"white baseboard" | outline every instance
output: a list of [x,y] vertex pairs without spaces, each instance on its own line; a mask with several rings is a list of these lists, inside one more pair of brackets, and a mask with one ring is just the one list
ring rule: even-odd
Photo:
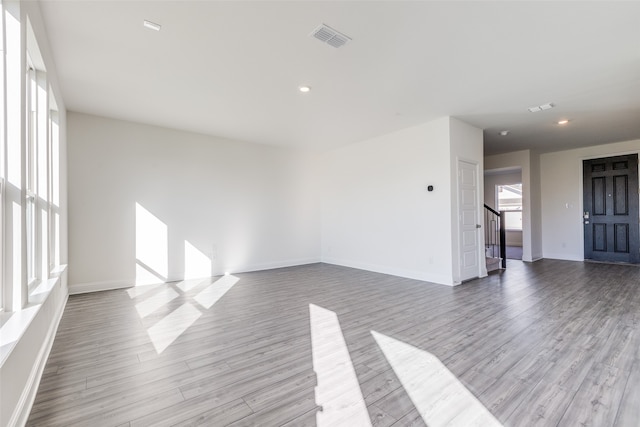
[[28,381],[24,388],[19,401],[8,424],[10,426],[25,426],[29,416],[33,405],[46,363],[48,359],[54,340],[61,319],[69,296],[65,294],[63,303],[58,307],[44,341],[40,349],[34,365],[29,376]]
[[[232,271],[231,274],[236,273],[252,272],[256,271],[269,270],[273,269],[291,267],[310,264],[322,262],[320,258],[314,258],[305,258],[290,260],[279,262],[263,263],[250,265],[239,268],[237,271]],[[220,276],[226,272],[220,272],[219,274]]]
[[454,286],[457,284],[453,282],[452,277],[446,277],[439,275],[430,274],[426,272],[412,270],[400,269],[392,267],[359,262],[328,257],[324,257],[321,261],[325,263],[364,270],[379,273],[428,282],[449,286]]
[[[93,282],[74,284],[68,286],[70,295],[80,294],[110,290],[128,288],[135,286],[135,279],[124,279],[120,280]],[[305,258],[282,261],[256,264],[242,266],[232,270],[231,274],[266,270],[304,265],[321,262],[320,258]],[[167,283],[185,280],[185,277],[168,277]],[[209,277],[214,277],[223,275],[226,271],[219,271]]]
[[127,288],[134,286],[134,282],[131,280],[117,280],[115,281],[110,281],[92,282],[69,285],[68,284],[69,294],[72,295],[95,292],[118,289]]
[[584,261],[584,258],[573,255],[554,253],[556,254],[552,253],[550,254],[546,254],[545,253],[544,258],[549,259],[561,260],[574,261]]

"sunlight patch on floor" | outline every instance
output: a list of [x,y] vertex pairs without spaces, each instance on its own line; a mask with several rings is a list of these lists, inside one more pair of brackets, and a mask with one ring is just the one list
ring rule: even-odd
[[[240,279],[232,275],[225,275],[210,283],[212,279],[200,280],[187,280],[180,282],[168,284],[164,283],[160,284],[138,286],[127,290],[129,297],[133,299],[140,297],[143,299],[134,305],[139,316],[142,320],[154,314],[150,319],[154,320],[165,313],[169,313],[147,329],[148,334],[158,354],[160,354],[182,334],[207,310],[212,308]],[[187,291],[206,285],[207,286],[194,296]],[[175,307],[179,302],[185,302],[177,309],[170,312],[171,307]]]
[[195,296],[194,299],[202,306],[207,309],[211,308],[217,301],[237,283],[239,279],[232,275],[226,275],[221,277],[216,281],[208,286]]
[[370,331],[393,370],[426,424],[431,427],[462,426],[502,427],[500,423],[468,389],[446,367],[437,357],[430,353],[374,331]]
[[131,299],[133,299],[141,296],[148,292],[158,289],[162,286],[164,286],[164,283],[156,283],[152,284],[136,286],[127,289],[126,291]]
[[160,308],[166,305],[180,295],[177,292],[171,288],[167,288],[156,294],[148,298],[143,301],[136,304],[135,307],[140,317],[144,318]]
[[188,292],[200,286],[206,284],[204,283],[210,284],[212,279],[208,278],[204,279],[200,278],[201,279],[196,279],[184,280],[175,284],[182,292]]
[[350,426],[371,426],[370,417],[361,392],[360,387],[338,319],[336,313],[310,303],[310,324],[312,348],[313,367],[317,377],[317,385],[315,389],[316,402],[321,408],[316,414],[317,427]]
[[199,310],[189,303],[185,303],[151,327],[148,331],[149,336],[158,354],[160,354],[182,334],[203,314]]

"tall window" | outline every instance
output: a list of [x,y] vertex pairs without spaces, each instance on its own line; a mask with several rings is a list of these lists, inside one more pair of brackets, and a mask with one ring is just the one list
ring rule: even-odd
[[505,218],[505,225],[507,230],[522,230],[522,186],[521,182],[516,184],[504,185],[496,185],[497,197],[497,206],[499,211],[506,211]]
[[[50,134],[51,127],[50,108],[48,97],[49,91],[47,87],[46,73],[35,68],[29,56],[29,64],[27,84],[27,102],[26,169],[26,209],[27,261],[28,285],[30,289],[41,280],[48,279],[52,268],[51,251],[49,230],[51,225],[49,219],[51,213],[50,194],[53,190],[52,168],[50,152],[53,145]],[[57,193],[57,180],[55,184]]]
[[[19,311],[28,302],[30,293],[41,283],[52,277],[60,265],[60,161],[60,147],[57,107],[48,82],[44,62],[28,18],[21,20],[20,3],[0,1],[0,93],[2,97],[0,105],[0,233],[0,310]],[[26,65],[23,59],[26,52]]]

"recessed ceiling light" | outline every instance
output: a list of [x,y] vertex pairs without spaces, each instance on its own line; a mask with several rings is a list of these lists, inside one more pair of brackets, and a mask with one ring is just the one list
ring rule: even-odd
[[564,119],[557,122],[558,125],[563,125],[568,123],[570,121],[566,119]]
[[504,131],[500,131],[499,134],[499,135],[503,136],[507,136],[509,133],[509,131],[507,130],[502,130]]
[[161,30],[161,25],[144,19],[143,24],[144,27],[152,30],[159,31]]
[[310,92],[311,88],[310,86],[306,86],[302,85],[304,86],[299,86],[299,91],[303,93],[307,93]]

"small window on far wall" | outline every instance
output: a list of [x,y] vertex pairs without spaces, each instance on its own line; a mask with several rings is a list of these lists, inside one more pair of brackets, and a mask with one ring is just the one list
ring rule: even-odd
[[507,230],[522,230],[522,183],[517,184],[503,185],[496,185],[497,198],[496,196],[498,211],[506,211],[505,217],[506,221],[505,225]]

